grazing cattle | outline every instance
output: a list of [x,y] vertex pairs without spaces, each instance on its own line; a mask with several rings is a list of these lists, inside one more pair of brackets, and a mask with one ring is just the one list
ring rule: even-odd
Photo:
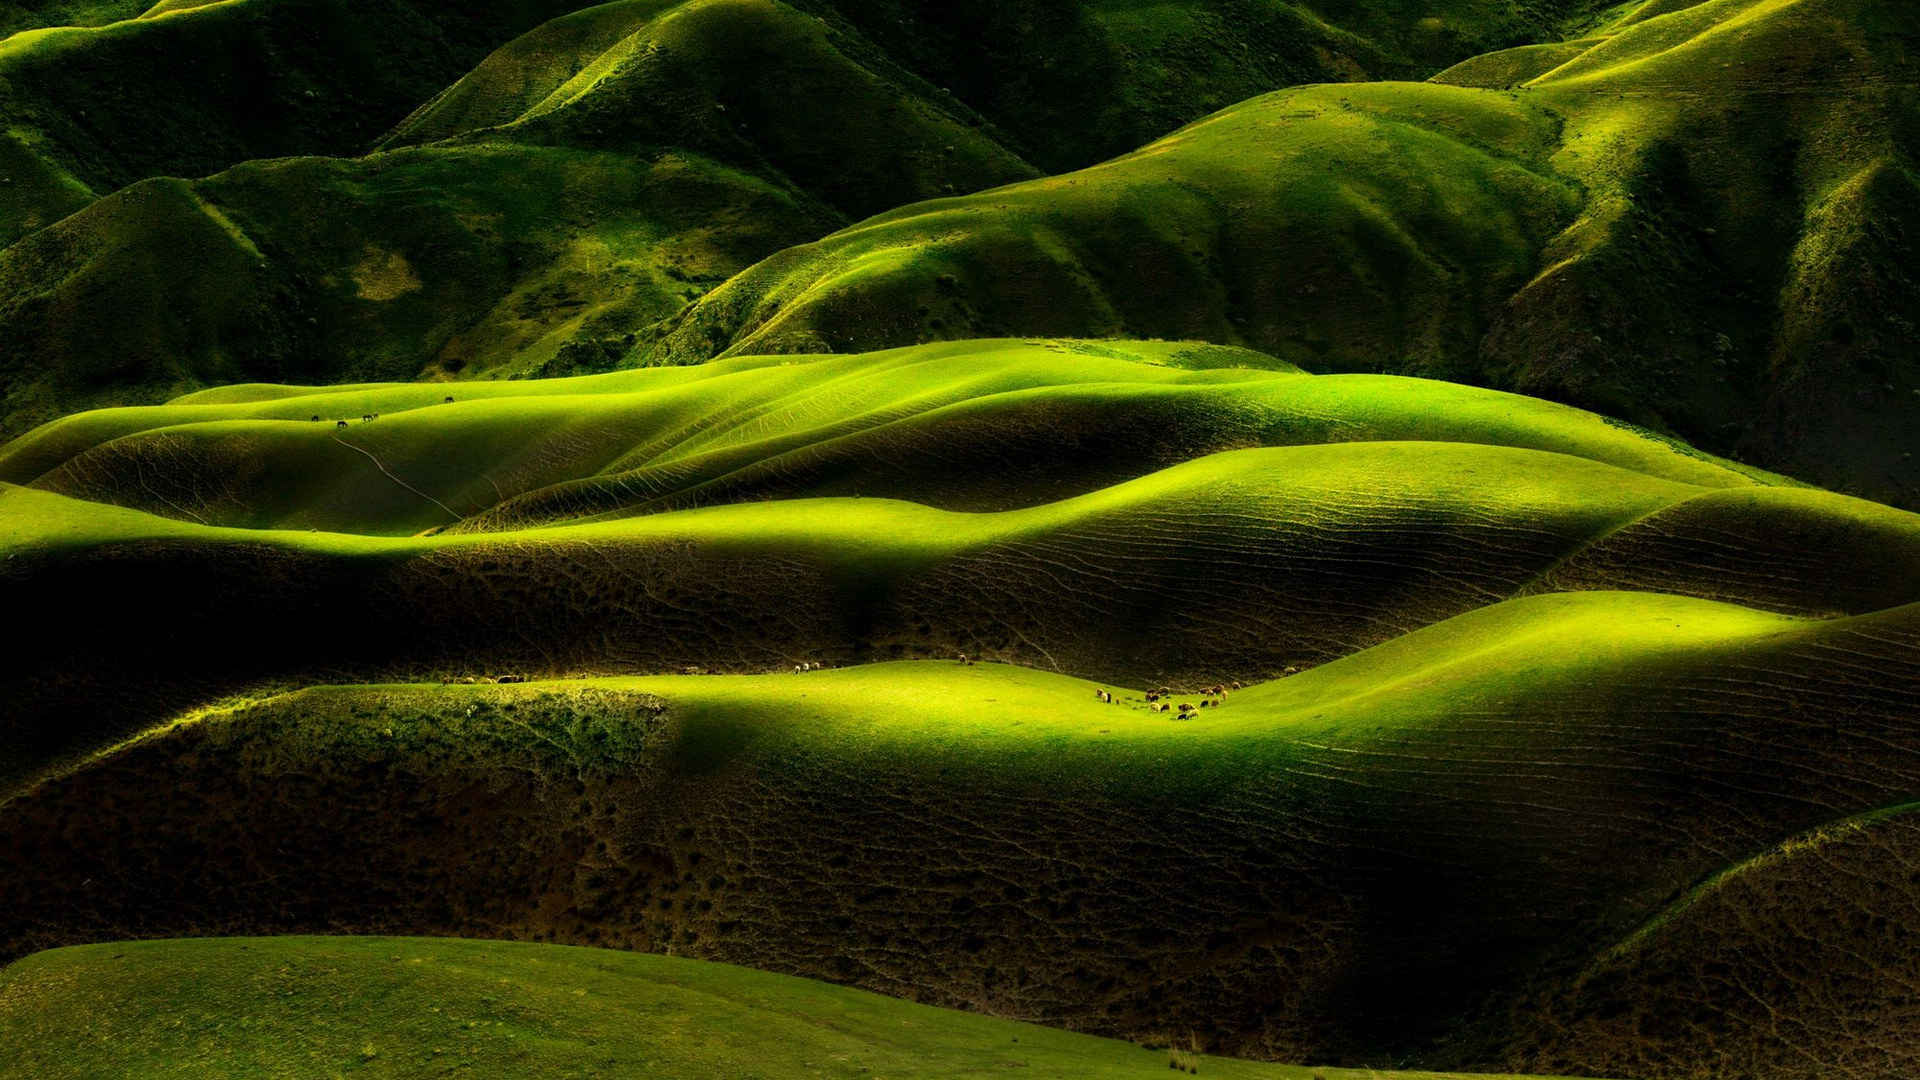
[[524,683],[526,679],[525,675],[515,674],[505,674],[495,678],[495,683],[500,684],[513,684]]
[[454,397],[449,395],[444,398],[444,403],[454,403]]
[[345,428],[349,426],[348,421],[344,419],[336,420],[336,428]]
[[322,419],[319,415],[314,415],[310,417],[310,422],[318,422]]

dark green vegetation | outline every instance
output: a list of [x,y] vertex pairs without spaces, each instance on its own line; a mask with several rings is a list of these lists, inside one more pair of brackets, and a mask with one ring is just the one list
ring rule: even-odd
[[[41,1080],[108,1075],[165,1075],[189,1069],[197,1077],[511,1075],[722,1076],[744,1080],[882,1076],[920,1080],[1018,1075],[1103,1080],[1164,1075],[1172,1055],[1165,1041],[1150,1048],[921,1006],[802,980],[684,960],[571,948],[398,938],[284,938],[117,944],[47,953],[0,973],[0,1043],[25,1051],[11,1063]],[[1208,1075],[1245,1080],[1310,1080],[1316,1070],[1180,1054]],[[1322,1070],[1325,1080],[1447,1080],[1433,1073]],[[91,1019],[85,1034],[76,1034],[68,1018],[83,1013]]]
[[[64,2],[1,8],[0,242],[0,606],[15,616],[0,672],[0,961],[0,1060],[40,1073],[695,1073],[1156,1075],[1214,1052],[1273,1061],[1668,1078],[1910,1077],[1919,1065],[1913,814],[1920,778],[1920,515],[1916,469],[1914,67],[1920,15],[1888,0],[1373,0],[932,4],[902,0],[169,1],[149,11]],[[127,939],[311,934],[456,936],[522,945],[359,937],[72,946]],[[1207,1058],[1209,1073],[1302,1077],[1314,1071]]]

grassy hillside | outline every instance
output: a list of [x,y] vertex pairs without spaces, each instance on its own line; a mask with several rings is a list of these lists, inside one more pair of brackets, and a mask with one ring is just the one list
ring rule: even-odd
[[[26,1052],[16,1063],[47,1080],[112,1073],[158,1075],[186,1065],[205,1078],[333,1072],[364,1076],[418,1076],[470,1070],[491,1075],[721,1075],[750,1078],[890,1076],[911,1080],[995,1076],[1013,1068],[1033,1077],[1125,1078],[1158,1075],[1174,1060],[1226,1078],[1309,1080],[1316,1070],[1178,1053],[1164,1044],[1148,1048],[923,1006],[777,975],[671,958],[562,947],[401,938],[260,938],[135,943],[63,950],[22,961],[0,973],[0,1041]],[[1321,1070],[1325,1080],[1447,1080],[1433,1073]],[[85,1037],[75,1037],[78,1016],[85,1016]]]
[[[165,4],[137,20],[18,34],[2,48],[0,240],[20,242],[0,256],[0,435],[87,406],[157,400],[194,387],[249,380],[326,382],[608,370],[635,348],[638,333],[758,259],[896,206],[993,187],[1121,152],[1231,102],[1294,82],[1426,73],[1480,49],[1550,35],[1570,4],[1451,0],[1417,22],[1378,0],[1308,10],[1279,2],[1214,5],[1058,2],[933,14],[878,0],[790,5],[774,0],[630,0],[574,10],[556,0],[503,0],[457,11],[390,0],[342,16],[324,0],[247,0],[227,4]],[[233,166],[249,159],[362,153],[377,146],[406,153]],[[104,85],[154,86],[153,93],[102,95]],[[172,178],[210,175],[183,193]]]
[[1137,152],[1091,169],[964,198],[902,208],[768,260],[713,292],[635,355],[665,361],[741,352],[869,348],[943,337],[1036,333],[1194,337],[1256,347],[1316,370],[1393,371],[1453,378],[1578,403],[1823,483],[1910,504],[1920,493],[1910,448],[1917,377],[1899,346],[1920,296],[1904,270],[1912,189],[1910,47],[1920,30],[1910,9],[1860,0],[1723,0],[1622,19],[1610,33],[1471,63],[1442,78],[1489,88],[1377,84],[1296,89],[1238,105]]
[[1260,445],[1403,441],[1487,444],[1561,453],[1703,488],[1779,481],[1565,407],[1448,384],[1377,376],[1307,377],[1258,353],[1188,344],[1004,341],[945,344],[850,356],[745,357],[696,368],[659,368],[569,379],[446,385],[401,384],[218,391],[162,406],[101,410],[65,418],[0,449],[0,480],[206,524],[399,535],[446,527],[482,532],[776,496],[879,496],[968,511],[1012,509],[1082,494],[1216,451]]
[[[685,953],[1133,1039],[1189,1030],[1207,1047],[1252,1057],[1611,1072],[1696,1060],[1652,1035],[1626,1058],[1594,1041],[1552,1042],[1532,1002],[1586,1017],[1580,972],[1702,881],[1804,829],[1911,797],[1919,681],[1920,518],[1772,478],[1560,405],[1393,376],[1312,376],[1244,351],[1187,344],[1035,341],[932,345],[862,356],[764,356],[568,379],[447,385],[238,386],[56,422],[0,452],[0,520],[0,584],[37,630],[7,652],[9,800],[0,807],[4,952],[120,937],[328,931],[489,936]],[[1144,693],[1238,681],[1244,687],[1191,719],[1147,709]]]
[[1579,193],[1546,167],[1557,133],[1553,116],[1506,96],[1419,84],[1365,84],[1290,90],[1236,106],[1135,153],[1081,172],[899,210],[774,257],[727,283],[680,319],[649,354],[676,359],[732,352],[841,350],[992,333],[997,326],[1032,333],[1175,337],[1253,342],[1287,361],[1328,369],[1452,374],[1487,329],[1490,308],[1526,282],[1544,244],[1574,217]]
[[[412,0],[230,0],[216,4],[163,4],[148,16],[83,27],[50,27],[15,34],[0,44],[0,111],[12,142],[48,177],[64,177],[99,196],[151,176],[202,176],[246,159],[305,153],[358,154],[407,112],[472,66],[502,40],[572,7],[566,0],[488,0],[455,8]],[[10,241],[49,219],[31,214],[0,221],[0,238]],[[14,176],[46,188],[52,181]]]
[[1605,953],[1539,1013],[1520,1058],[1579,1060],[1589,1068],[1606,1061],[1624,1072],[1683,1076],[1786,1075],[1811,1059],[1837,1077],[1892,1076],[1911,1071],[1920,1055],[1912,1034],[1920,1005],[1914,990],[1915,927],[1920,924],[1915,806],[1906,804],[1826,824],[1717,874]]
[[843,981],[899,996],[1135,1038],[1191,1029],[1209,1046],[1265,1058],[1367,1060],[1411,1052],[1435,1058],[1427,1040],[1583,964],[1705,876],[1814,824],[1898,798],[1915,783],[1916,608],[1817,621],[1650,593],[1580,593],[1500,603],[1291,677],[1244,689],[1191,721],[1152,711],[1125,681],[1115,705],[1095,700],[1095,683],[1010,666],[927,662],[760,676],[667,676],[490,686],[436,685],[320,688],[240,699],[178,719],[31,788],[0,811],[8,952],[103,937],[303,931],[477,934],[666,951]]
[[944,5],[905,0],[368,0],[0,1],[0,606],[14,616],[0,663],[0,997],[0,1061],[39,1075],[489,1072],[1121,1076],[1187,1070],[1320,1080],[1366,1066],[1634,1077],[1904,1080],[1916,1066],[1914,811],[1920,787],[1920,537],[1914,273],[1920,8],[1877,0],[1076,0]]
[[[395,152],[361,162],[303,157],[244,165],[204,181],[155,180],[133,185],[0,252],[1,383],[13,428],[58,415],[76,405],[158,400],[212,383],[251,379],[434,378],[555,367],[568,372],[578,354],[603,367],[600,348],[566,349],[574,338],[621,340],[772,248],[815,234],[835,219],[806,194],[698,156],[664,151],[641,157],[549,147],[479,146]],[[121,297],[110,320],[99,317],[102,293]]]
[[[0,452],[4,506],[5,580],[19,604],[49,610],[45,635],[8,656],[22,725],[6,763],[14,777],[256,679],[413,678],[511,669],[542,673],[779,669],[810,657],[848,662],[973,654],[1095,677],[1193,681],[1254,680],[1330,659],[1503,598],[1550,589],[1647,589],[1806,614],[1861,613],[1920,598],[1920,535],[1910,515],[1776,481],[1576,411],[1495,393],[1392,377],[1321,377],[1227,365],[1264,362],[1254,354],[1186,345],[986,342],[860,356],[766,357],[573,379],[475,384],[449,405],[439,386],[237,387],[164,406],[108,410],[54,423]],[[176,632],[163,640],[64,600],[78,591],[165,616]],[[272,608],[298,648],[233,614]]]

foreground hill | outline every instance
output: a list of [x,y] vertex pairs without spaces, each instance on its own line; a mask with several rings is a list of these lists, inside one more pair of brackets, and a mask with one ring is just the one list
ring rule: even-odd
[[[1692,891],[1797,835],[1913,798],[1920,694],[1920,517],[1785,481],[1567,406],[1402,376],[1322,375],[1220,345],[1029,340],[936,344],[873,354],[738,357],[704,366],[473,384],[243,385],[66,418],[0,449],[0,591],[35,627],[6,652],[6,801],[0,804],[0,953],[109,938],[307,932],[453,934],[680,952],[1135,1040],[1179,1030],[1242,1057],[1663,1076],[1778,1055],[1771,1033],[1710,996],[1738,1037],[1710,1045],[1653,1024],[1623,1036],[1595,972]],[[1866,1021],[1803,1044],[1852,1059],[1892,1045],[1862,1076],[1900,1075],[1911,1055]],[[1758,999],[1768,1015],[1827,1016],[1822,983],[1783,978]],[[1660,959],[1711,974],[1712,953],[1689,943]],[[1844,951],[1879,924],[1840,922],[1828,942]]]
[[[1920,920],[1920,807],[1908,803],[1824,825],[1715,875],[1596,960],[1548,1004],[1527,1048],[1512,1057],[1535,1062],[1567,1058],[1640,1075],[1674,1074],[1662,1055],[1672,1039],[1690,1039],[1702,1048],[1691,1067],[1695,1075],[1791,1075],[1811,1059],[1836,1078],[1898,1076],[1914,1068],[1920,1004],[1916,966]],[[1785,999],[1799,1004],[1785,1014],[1768,1006]]]
[[[1521,1002],[1573,976],[1695,884],[1794,833],[1903,797],[1920,777],[1912,727],[1920,697],[1915,608],[1821,621],[1642,593],[1578,593],[1501,603],[1293,676],[1247,688],[1184,723],[1125,688],[1110,706],[1084,681],[1006,666],[924,663],[747,677],[670,676],[489,686],[435,685],[319,688],[244,699],[182,717],[31,788],[0,810],[8,952],[107,937],[304,931],[466,934],[665,950],[850,983],[896,995],[1139,1039],[1170,1028],[1240,1055],[1366,1061],[1401,1055],[1471,1064],[1534,1033]],[[1637,1049],[1669,1076],[1729,1049],[1653,1029]],[[1797,1015],[1813,1006],[1792,981],[1770,985],[1761,1008]],[[1586,1073],[1596,1051],[1575,1044],[1555,1059]],[[1452,1051],[1431,1042],[1476,1034]]]
[[146,942],[64,950],[20,961],[0,974],[0,1043],[23,1052],[13,1063],[44,1079],[159,1073],[191,1064],[198,1077],[247,1077],[342,1070],[362,1076],[414,1076],[469,1069],[483,1075],[650,1075],[754,1078],[890,1076],[911,1080],[997,1076],[1012,1068],[1034,1078],[1121,1078],[1163,1075],[1170,1061],[1218,1077],[1276,1080],[1447,1080],[1437,1074],[1293,1068],[1177,1052],[1164,1041],[1148,1048],[917,1005],[802,980],[681,959],[571,948],[442,940],[332,937]]

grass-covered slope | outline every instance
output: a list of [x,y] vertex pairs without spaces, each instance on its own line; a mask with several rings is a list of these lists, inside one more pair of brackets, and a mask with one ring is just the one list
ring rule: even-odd
[[[846,982],[898,996],[1139,1039],[1183,1030],[1207,1047],[1271,1059],[1487,1066],[1525,1060],[1600,1075],[1669,1053],[1655,1032],[1624,1057],[1540,1019],[1604,1023],[1579,974],[1708,878],[1808,828],[1913,798],[1920,691],[1920,517],[1784,481],[1563,405],[1400,376],[1316,375],[1241,349],[1180,343],[1023,340],[935,344],[864,355],[755,356],[574,378],[453,384],[239,385],[62,419],[0,449],[0,598],[35,622],[5,653],[0,952],[123,937],[330,931],[494,936],[675,952]],[[1189,719],[1147,708],[1145,690],[1240,682],[1243,687]]]
[[560,19],[506,46],[403,123],[384,145],[415,145],[450,139],[510,140],[616,150],[672,145],[767,175],[785,178],[851,219],[940,194],[972,191],[1036,175],[1036,170],[996,141],[975,113],[874,53],[863,40],[838,36],[820,20],[775,0],[696,0],[667,6],[654,0],[626,0]]
[[[53,424],[0,451],[1,496],[8,591],[19,606],[48,610],[45,633],[9,655],[17,715],[6,771],[17,777],[200,699],[260,679],[409,678],[469,673],[777,669],[809,657],[848,662],[969,653],[1106,679],[1253,680],[1329,659],[1504,598],[1551,589],[1651,589],[1803,614],[1861,613],[1920,597],[1920,534],[1911,515],[1773,480],[1573,410],[1480,390],[1392,377],[1327,377],[1230,365],[1268,362],[1254,354],[1188,345],[982,342],[860,356],[764,357],[562,380],[475,384],[449,405],[437,386],[235,387],[164,406],[98,411]],[[112,597],[117,609],[167,613],[169,636],[62,599],[78,591]],[[270,607],[290,630],[296,648],[235,614]]]
[[[0,251],[0,381],[11,431],[86,405],[150,402],[211,384],[253,380],[332,382],[354,378],[414,379],[573,367],[568,341],[626,338],[768,250],[814,235],[835,219],[804,193],[692,154],[662,151],[641,156],[514,144],[394,152],[362,161],[302,157],[247,164],[202,181],[156,180],[139,183]],[[589,363],[605,366],[598,346],[588,348]]]
[[1390,84],[1297,89],[1243,103],[1107,165],[973,196],[903,208],[772,258],[712,293],[635,352],[650,359],[699,358],[728,352],[870,348],[941,337],[1031,333],[1179,336],[1250,345],[1316,369],[1428,373],[1565,400],[1678,433],[1701,445],[1889,501],[1920,498],[1912,457],[1915,373],[1901,342],[1920,295],[1907,272],[1913,183],[1911,51],[1920,23],[1912,8],[1863,0],[1716,0],[1626,19],[1609,32],[1456,71],[1448,80],[1494,87]]
[[862,355],[739,358],[693,368],[658,368],[567,379],[475,383],[229,388],[158,406],[100,410],[67,417],[0,448],[0,480],[206,524],[394,535],[448,527],[486,531],[778,496],[860,495],[899,498],[952,510],[1010,510],[1087,492],[1212,452],[1261,445],[1402,441],[1483,444],[1553,452],[1706,488],[1778,481],[1567,407],[1449,384],[1385,376],[1308,377],[1259,353],[1191,344],[1003,341],[938,344]]
[[[29,163],[28,173],[10,172],[8,184],[32,183],[52,197],[59,185],[75,185],[98,196],[150,176],[201,176],[250,158],[306,153],[358,154],[402,117],[514,34],[573,7],[571,0],[485,0],[453,7],[415,0],[226,0],[202,4],[162,4],[144,16],[94,26],[48,27],[15,34],[0,43],[0,109],[9,141]],[[0,203],[15,214],[0,219],[0,238],[8,241],[49,220],[41,210]]]
[[[138,20],[24,32],[0,48],[0,241],[22,240],[0,260],[0,435],[81,407],[147,401],[225,381],[336,381],[606,370],[635,349],[637,333],[756,260],[892,207],[1086,165],[1245,97],[1301,81],[1421,74],[1483,48],[1546,36],[1570,4],[1450,0],[1419,21],[1378,0],[1335,5],[1059,2],[935,12],[874,0],[789,4],[774,0],[631,0],[576,9],[560,0],[500,0],[456,10],[391,0],[341,13],[333,0],[240,0],[160,5]],[[361,154],[377,146],[403,153],[230,167],[252,158]],[[103,95],[102,86],[149,86],[148,93]],[[183,191],[175,178],[218,174]]]
[[1527,282],[1543,245],[1573,218],[1579,194],[1546,167],[1557,133],[1551,115],[1510,98],[1434,84],[1305,87],[1238,105],[1134,153],[1081,172],[898,210],[768,260],[713,292],[644,352],[672,359],[727,352],[843,350],[997,332],[1177,337],[1251,342],[1284,359],[1321,369],[1450,372],[1486,332],[1492,307]]
[[1169,1061],[1219,1077],[1264,1080],[1447,1080],[1437,1074],[1297,1068],[1198,1055],[1174,1035],[1150,1048],[924,1006],[793,978],[681,959],[562,947],[451,940],[328,937],[141,942],[69,949],[24,959],[0,973],[0,1044],[18,1051],[12,1065],[44,1080],[111,1075],[155,1076],[190,1070],[195,1076],[334,1075],[415,1077],[465,1072],[491,1076],[636,1075],[774,1080],[882,1076],[914,1080],[956,1080],[1018,1074],[1035,1078],[1121,1080],[1166,1074]]
[[1785,1076],[1816,1062],[1822,1076],[1852,1078],[1906,1076],[1920,1066],[1920,970],[1920,838],[1915,805],[1907,804],[1826,824],[1715,875],[1603,954],[1551,1001],[1534,1005],[1521,1050],[1509,1056],[1530,1061],[1578,1060],[1587,1068],[1612,1068],[1622,1075],[1711,1076]]
[[8,952],[101,937],[304,931],[461,933],[666,951],[833,979],[905,997],[1135,1038],[1190,1029],[1209,1046],[1268,1058],[1366,1060],[1417,1052],[1474,1013],[1486,1019],[1631,932],[1698,880],[1796,831],[1902,797],[1918,779],[1915,608],[1813,621],[1698,600],[1631,593],[1581,593],[1501,603],[1291,677],[1243,689],[1188,722],[1153,711],[1123,682],[1116,705],[1095,700],[1096,683],[1007,666],[928,662],[761,676],[669,676],[490,686],[335,687],[244,699],[184,717],[34,786],[0,810]]

